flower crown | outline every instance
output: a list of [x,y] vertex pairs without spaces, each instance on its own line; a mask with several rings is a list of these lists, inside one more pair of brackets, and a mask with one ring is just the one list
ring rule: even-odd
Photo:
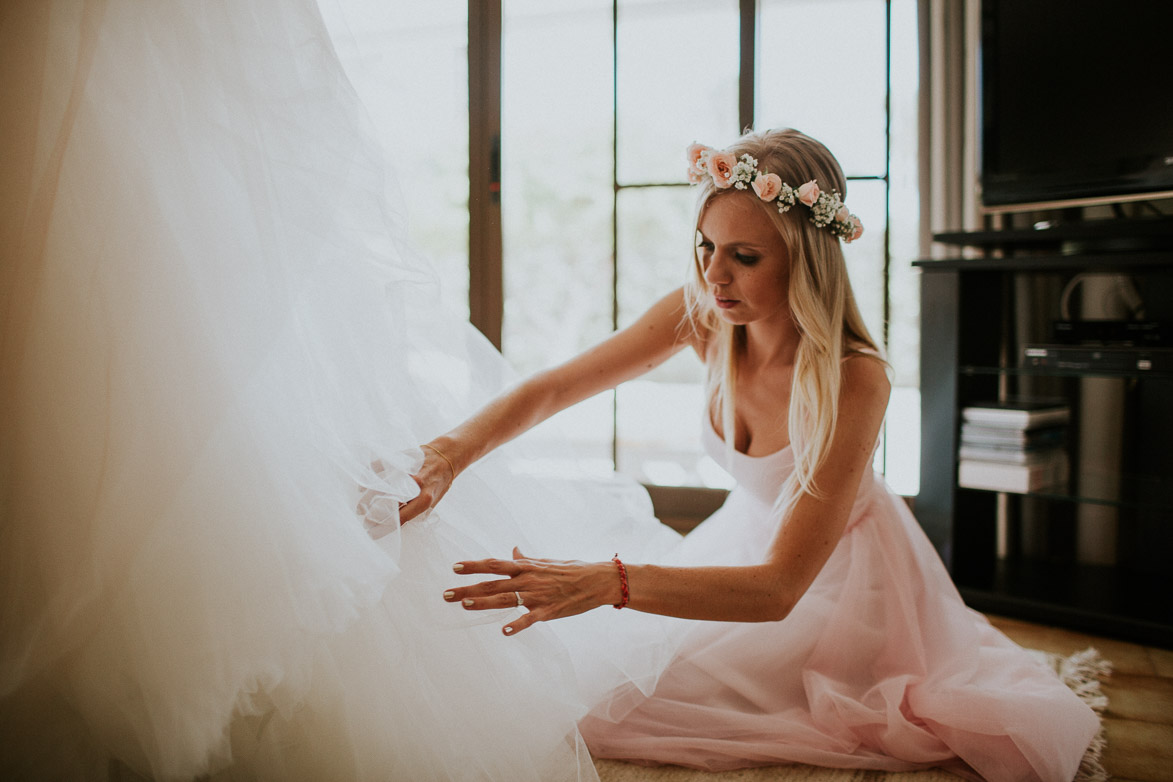
[[709,176],[717,189],[734,188],[740,190],[752,189],[760,199],[767,202],[775,201],[779,212],[784,213],[798,203],[810,208],[810,221],[818,227],[828,227],[832,234],[849,244],[863,234],[863,223],[845,207],[838,192],[822,192],[814,179],[796,188],[782,181],[779,176],[757,168],[758,161],[748,154],[742,154],[739,160],[733,153],[693,143],[688,149],[689,166],[688,175],[690,183],[697,184]]

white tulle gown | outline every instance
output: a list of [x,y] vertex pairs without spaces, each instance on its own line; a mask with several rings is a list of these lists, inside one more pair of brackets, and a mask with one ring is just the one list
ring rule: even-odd
[[[1,249],[0,394],[0,779],[105,779],[114,763],[161,782],[204,775],[273,780],[548,780],[596,778],[575,723],[610,686],[630,680],[649,690],[672,649],[669,632],[629,612],[596,612],[508,638],[498,630],[509,614],[474,615],[442,602],[456,560],[507,555],[513,545],[548,556],[647,559],[677,539],[651,516],[646,496],[621,483],[535,481],[516,474],[518,443],[469,469],[431,518],[398,528],[396,501],[412,495],[416,445],[447,429],[511,380],[500,358],[469,326],[439,312],[432,273],[402,245],[403,228],[387,197],[394,189],[313,0],[175,2],[13,0],[0,7],[0,243]],[[386,492],[366,520],[355,513],[361,486]],[[392,466],[379,476],[369,466],[378,457]],[[383,514],[377,538],[363,528]]]

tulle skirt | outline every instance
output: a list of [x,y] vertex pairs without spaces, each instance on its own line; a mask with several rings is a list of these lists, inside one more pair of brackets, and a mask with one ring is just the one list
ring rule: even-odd
[[[897,771],[941,766],[967,778],[997,781],[1072,780],[1099,728],[1098,716],[1059,679],[1048,665],[1020,648],[964,604],[933,547],[905,505],[876,477],[864,480],[847,529],[820,574],[784,621],[773,623],[696,623],[650,697],[633,687],[622,687],[579,725],[595,756],[685,765],[710,770],[789,763]],[[776,530],[770,503],[752,496],[742,483],[715,515],[687,536],[671,559],[680,564],[755,564]]]
[[[664,626],[598,612],[508,638],[499,632],[510,614],[474,615],[442,602],[455,560],[508,555],[514,545],[543,555],[606,559],[619,547],[630,557],[653,558],[678,539],[654,520],[645,494],[625,482],[537,481],[520,473],[525,442],[505,448],[466,472],[431,518],[398,527],[397,501],[414,495],[418,445],[458,422],[513,379],[499,356],[469,325],[441,311],[433,272],[407,245],[390,170],[340,66],[314,2],[180,3],[16,1],[0,11],[5,93],[1,102],[0,237],[2,241],[0,532],[0,776],[13,779],[104,778],[112,758],[157,781],[223,773],[235,779],[592,779],[595,775],[574,723],[608,688],[627,680],[649,688],[671,652],[673,634]],[[382,497],[363,517],[355,506],[369,488]]]

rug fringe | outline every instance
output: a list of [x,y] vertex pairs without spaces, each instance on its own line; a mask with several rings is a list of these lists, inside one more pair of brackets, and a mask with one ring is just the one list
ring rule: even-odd
[[[1098,715],[1102,715],[1108,704],[1108,698],[1102,691],[1100,679],[1111,674],[1112,666],[1093,646],[1066,657],[1056,654],[1047,654],[1052,666],[1063,682]],[[1109,778],[1101,758],[1106,746],[1106,731],[1101,719],[1099,730],[1086,750],[1075,778],[1076,782],[1106,782]]]

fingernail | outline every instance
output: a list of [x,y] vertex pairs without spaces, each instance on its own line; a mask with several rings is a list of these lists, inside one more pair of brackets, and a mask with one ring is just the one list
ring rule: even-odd
[[473,605],[475,600],[471,599],[465,599],[461,602],[465,607],[469,607]]
[[503,632],[508,635],[513,633],[513,629],[511,626],[508,626],[504,627]]
[[444,593],[444,598],[448,600],[450,600],[454,598],[454,591],[447,591],[445,592]]
[[462,572],[464,568],[464,564],[457,564],[453,565],[453,570],[456,572]]

